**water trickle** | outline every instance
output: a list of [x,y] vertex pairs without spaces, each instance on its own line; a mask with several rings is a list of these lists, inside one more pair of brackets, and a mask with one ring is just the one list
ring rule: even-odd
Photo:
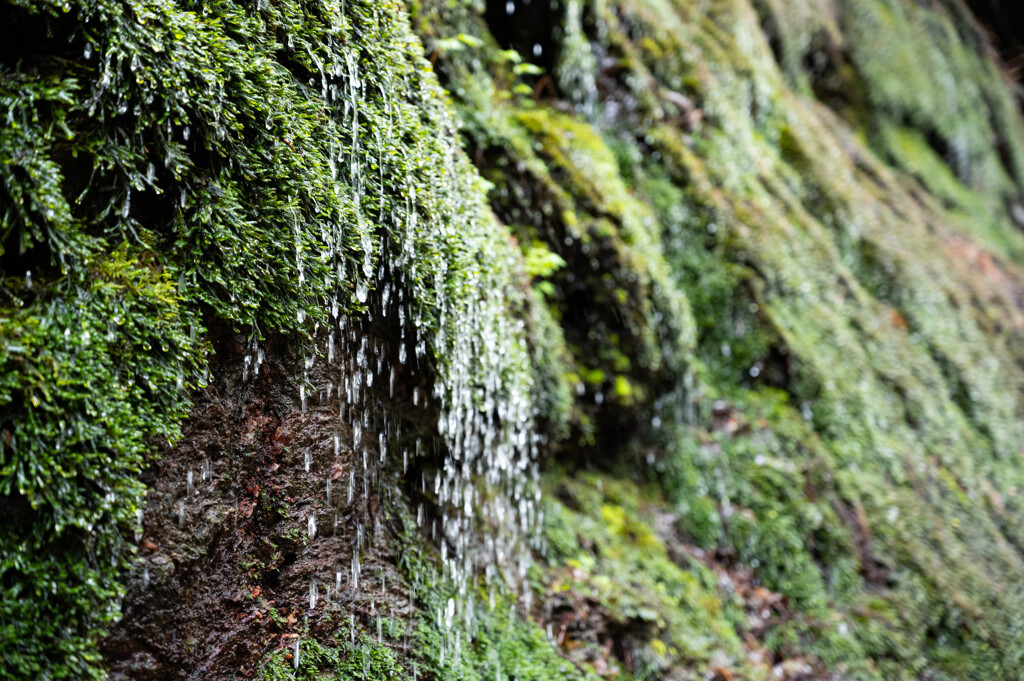
[[315,609],[318,601],[318,588],[317,581],[315,577],[311,577],[310,581],[309,592],[309,609]]
[[[437,134],[417,141],[404,159],[398,140],[422,119],[421,85],[408,86],[418,99],[409,103],[390,91],[401,91],[402,74],[390,82],[391,72],[360,81],[358,51],[332,43],[325,52],[307,53],[311,47],[287,34],[288,49],[297,49],[314,70],[313,89],[334,102],[336,140],[326,154],[329,176],[340,205],[330,224],[318,224],[310,235],[313,216],[294,208],[294,275],[302,286],[320,257],[330,273],[321,313],[314,315],[307,302],[295,309],[295,320],[305,325],[306,313],[329,320],[326,329],[312,325],[315,348],[304,356],[325,358],[332,382],[319,383],[309,364],[298,389],[302,412],[307,410],[307,387],[340,418],[332,437],[334,460],[320,464],[326,470],[338,461],[344,428],[351,426],[353,455],[363,461],[350,466],[346,513],[355,512],[356,470],[360,470],[363,499],[385,498],[391,484],[387,447],[401,448],[403,473],[419,458],[442,472],[429,482],[437,486],[439,522],[431,529],[444,557],[444,571],[461,594],[448,602],[441,616],[447,631],[472,615],[470,580],[480,566],[515,556],[536,519],[532,486],[535,482],[532,385],[521,367],[530,365],[522,329],[507,317],[514,293],[500,267],[479,267],[481,262],[507,259],[506,245],[494,238],[493,225],[484,220],[486,200],[468,189],[455,121],[441,108],[431,110]],[[411,446],[396,429],[387,409],[405,409],[409,403],[434,410],[438,417],[438,432]],[[398,326],[395,345],[381,343],[369,333],[371,314]],[[352,562],[352,588],[358,589],[364,530],[361,521]],[[242,371],[257,370],[264,360],[262,350],[253,347]],[[326,500],[332,506],[334,481],[344,484],[340,475],[325,471]],[[382,535],[387,518],[370,513],[374,542]],[[345,13],[327,10],[331,27],[345,27]],[[389,178],[408,176],[404,190],[384,185]],[[487,551],[475,551],[477,532],[487,534]],[[342,563],[336,566],[333,594],[340,592]],[[314,450],[306,448],[305,471],[311,472]],[[422,503],[415,514],[418,526],[427,523]],[[311,541],[316,533],[316,516],[307,519]],[[277,125],[273,113],[264,120],[268,131]],[[377,457],[372,453],[372,432],[378,432]],[[330,456],[325,439],[317,456]],[[184,209],[187,197],[182,187],[179,205]],[[516,2],[508,2],[508,14],[516,12]],[[430,366],[431,376],[415,374]],[[420,361],[409,363],[410,349]],[[311,609],[315,597],[311,580]]]
[[444,618],[444,623],[445,629],[449,630],[452,628],[453,620],[455,613],[455,602],[453,598],[449,598],[448,600]]
[[594,119],[598,98],[595,74],[597,66],[595,56],[582,27],[582,7],[579,0],[570,0],[567,4],[564,25],[564,35],[556,72],[560,88],[569,95],[578,112],[589,120]]

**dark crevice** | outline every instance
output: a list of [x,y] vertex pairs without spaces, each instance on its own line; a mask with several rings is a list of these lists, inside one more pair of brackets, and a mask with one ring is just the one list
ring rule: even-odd
[[[8,3],[3,10],[3,18],[0,22],[0,65],[20,65],[19,71],[27,71],[34,68],[44,72],[65,73],[69,61],[79,61],[82,57],[82,42],[70,39],[80,30],[82,18],[68,13],[59,17],[48,16],[42,13],[31,13],[25,8]],[[45,53],[37,48],[42,44],[48,45]]]
[[[580,373],[576,407],[590,424],[573,423],[573,431],[561,447],[561,462],[584,457],[586,448],[576,449],[572,443],[583,443],[588,437],[576,428],[591,428],[590,435],[611,452],[648,425],[650,401],[670,388],[674,375],[671,370],[649,366],[645,361],[635,359],[643,354],[633,329],[645,323],[628,302],[645,299],[644,284],[630,277],[622,261],[621,246],[612,238],[601,236],[598,224],[614,225],[615,219],[585,195],[573,197],[573,210],[582,217],[587,234],[581,238],[561,220],[562,210],[551,210],[565,202],[552,193],[547,180],[537,177],[510,157],[507,150],[492,144],[477,144],[473,157],[483,176],[496,184],[488,199],[498,218],[512,229],[521,244],[539,241],[565,261],[565,266],[545,277],[554,288],[547,302],[562,328],[568,348]],[[616,382],[621,376],[637,387],[628,404],[616,396]],[[572,183],[563,170],[552,164],[550,179],[564,186]],[[618,232],[618,225],[607,232]]]
[[966,4],[978,22],[985,27],[1009,75],[1019,83],[1024,83],[1024,4],[1017,0],[966,0]]
[[488,0],[484,17],[494,37],[504,49],[514,49],[527,61],[540,67],[550,73],[556,62],[558,40],[563,11],[560,0]]

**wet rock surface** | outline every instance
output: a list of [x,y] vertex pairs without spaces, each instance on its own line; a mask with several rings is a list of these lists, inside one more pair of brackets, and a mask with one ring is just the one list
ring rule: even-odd
[[[278,649],[290,648],[299,637],[328,637],[344,623],[371,630],[379,613],[409,617],[409,594],[400,592],[388,535],[395,529],[385,520],[376,472],[352,453],[352,428],[340,417],[338,400],[309,399],[303,406],[297,390],[295,345],[282,338],[265,344],[266,363],[246,377],[241,340],[227,335],[219,352],[212,384],[198,396],[193,416],[186,422],[179,445],[164,450],[143,474],[149,486],[138,545],[139,560],[130,575],[123,616],[103,645],[111,679],[223,679],[256,677],[259,662]],[[325,386],[330,379],[324,372],[307,373],[308,380]],[[353,553],[359,552],[358,571],[353,568]]]

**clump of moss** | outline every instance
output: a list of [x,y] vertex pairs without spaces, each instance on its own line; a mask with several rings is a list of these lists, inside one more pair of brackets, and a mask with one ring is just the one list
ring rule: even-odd
[[620,669],[637,679],[659,678],[673,669],[709,667],[714,664],[746,670],[745,652],[736,628],[743,615],[732,601],[716,591],[717,576],[697,561],[682,562],[678,556],[671,557],[664,540],[651,526],[653,515],[659,511],[660,491],[608,476],[594,475],[552,476],[545,510],[546,532],[550,542],[548,581],[543,585],[552,604],[564,598],[585,622],[587,607],[601,614],[590,621],[596,632],[580,631],[576,622],[561,623],[564,650],[571,658],[604,660],[609,646],[616,652]]
[[[483,678],[517,678],[526,681],[596,681],[599,677],[561,657],[549,637],[524,609],[531,602],[538,585],[526,583],[510,583],[507,579],[511,565],[494,565],[484,574],[474,578],[464,593],[459,593],[439,572],[436,552],[424,544],[415,529],[415,523],[407,508],[400,506],[393,510],[400,520],[397,541],[401,557],[399,566],[419,611],[412,621],[412,637],[415,653],[406,665],[422,675],[462,681]],[[456,613],[454,606],[457,599],[461,605]],[[520,596],[517,589],[520,585],[525,589]]]
[[311,637],[298,636],[291,644],[276,651],[267,657],[262,664],[259,678],[263,681],[316,680],[347,681],[400,681],[413,678],[412,674],[402,666],[391,649],[361,632],[358,639],[350,638],[344,627],[339,627],[332,641],[323,642]]
[[[6,292],[21,294],[0,308],[4,331],[0,351],[0,455],[5,523],[0,534],[4,580],[3,617],[0,655],[13,678],[31,671],[78,678],[88,675],[98,660],[93,646],[104,627],[118,615],[118,598],[123,594],[116,575],[128,565],[133,551],[127,538],[137,525],[136,511],[143,488],[137,477],[153,440],[173,438],[189,404],[187,393],[199,371],[201,345],[192,337],[199,320],[183,305],[175,283],[150,255],[123,245],[108,256],[93,255],[86,266],[54,282],[7,281]],[[52,672],[48,659],[62,663]]]

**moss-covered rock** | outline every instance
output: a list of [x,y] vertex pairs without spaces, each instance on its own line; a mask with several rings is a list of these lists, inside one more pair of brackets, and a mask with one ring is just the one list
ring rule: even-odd
[[[114,620],[128,578],[130,610],[106,649],[119,674],[227,673],[197,634],[220,626],[241,674],[277,678],[765,678],[1019,678],[1021,625],[1024,348],[1023,129],[1015,99],[981,30],[961,3],[608,0],[597,2],[400,2],[12,0],[0,28],[1,292],[0,314],[0,563],[3,588],[0,663],[10,678],[101,677],[97,643]],[[202,556],[250,566],[214,572],[241,601],[196,589]],[[218,474],[200,503],[192,483],[166,479],[205,465]],[[149,590],[130,558],[139,540],[159,534],[140,564],[160,571]],[[380,602],[360,590],[360,559],[380,570]],[[188,622],[137,614],[168,611],[171,591],[181,590]],[[210,604],[218,616],[241,612],[246,624],[216,625],[198,616]],[[187,441],[171,448],[192,405],[217,411],[217,419],[193,412]],[[130,650],[162,624],[176,643]],[[346,508],[320,491],[346,489]],[[317,538],[330,517],[335,534]]]
[[[591,117],[555,77],[553,93],[538,76],[532,99],[509,96],[507,66],[486,38],[487,27],[472,11],[433,7],[425,40],[443,40],[445,24],[483,38],[475,53],[441,54],[440,70],[466,121],[467,144],[485,173],[530,168],[538,151],[558,187],[532,197],[533,234],[554,233],[549,248],[558,249],[564,232],[557,203],[566,192],[612,216],[625,195],[635,214],[653,218],[646,233],[667,273],[658,283],[688,304],[697,345],[680,356],[696,369],[697,385],[683,393],[659,388],[640,411],[661,428],[641,428],[624,443],[597,430],[593,454],[613,470],[626,451],[650,461],[677,510],[679,531],[725,561],[754,567],[757,580],[787,598],[793,615],[759,636],[781,658],[799,658],[859,677],[1005,675],[1016,666],[1016,535],[1006,510],[1017,488],[1020,373],[1017,293],[1020,236],[1012,215],[1020,190],[1016,167],[1022,127],[1012,96],[971,18],[955,5],[926,8],[902,2],[807,3],[717,2],[691,6],[645,0],[589,4],[582,21],[593,54],[600,115]],[[511,119],[539,137],[539,144],[503,143],[508,160],[494,163],[493,138],[513,139]],[[616,156],[617,169],[589,150],[597,138]],[[591,423],[616,420],[618,406],[587,415]],[[621,220],[608,233],[627,241],[631,228]],[[565,126],[556,110],[570,110],[577,122]],[[634,311],[657,298],[641,290]],[[558,316],[571,339],[575,319]],[[574,9],[565,2],[560,15],[571,24]],[[640,380],[639,394],[658,384]]]
[[[452,116],[399,4],[92,2],[15,2],[4,9],[5,50],[2,102],[8,124],[3,131],[3,436],[4,550],[5,625],[0,655],[10,677],[100,675],[94,641],[117,611],[118,574],[129,558],[133,519],[145,491],[136,478],[156,436],[173,440],[209,358],[204,325],[234,330],[246,350],[244,376],[258,373],[270,334],[296,334],[304,339],[303,366],[291,380],[295,394],[329,401],[333,384],[306,385],[317,356],[336,362],[335,345],[350,353],[349,398],[358,398],[388,363],[415,384],[414,404],[437,400],[424,415],[452,470],[489,469],[484,489],[521,494],[530,482],[519,477],[537,443],[527,437],[539,403],[558,404],[558,386],[538,376],[536,396],[526,336],[537,334],[536,348],[559,347],[539,314],[528,329],[518,320],[538,303],[524,282],[522,257],[487,209],[480,180],[458,148]],[[396,331],[385,343],[342,342],[354,319]]]

